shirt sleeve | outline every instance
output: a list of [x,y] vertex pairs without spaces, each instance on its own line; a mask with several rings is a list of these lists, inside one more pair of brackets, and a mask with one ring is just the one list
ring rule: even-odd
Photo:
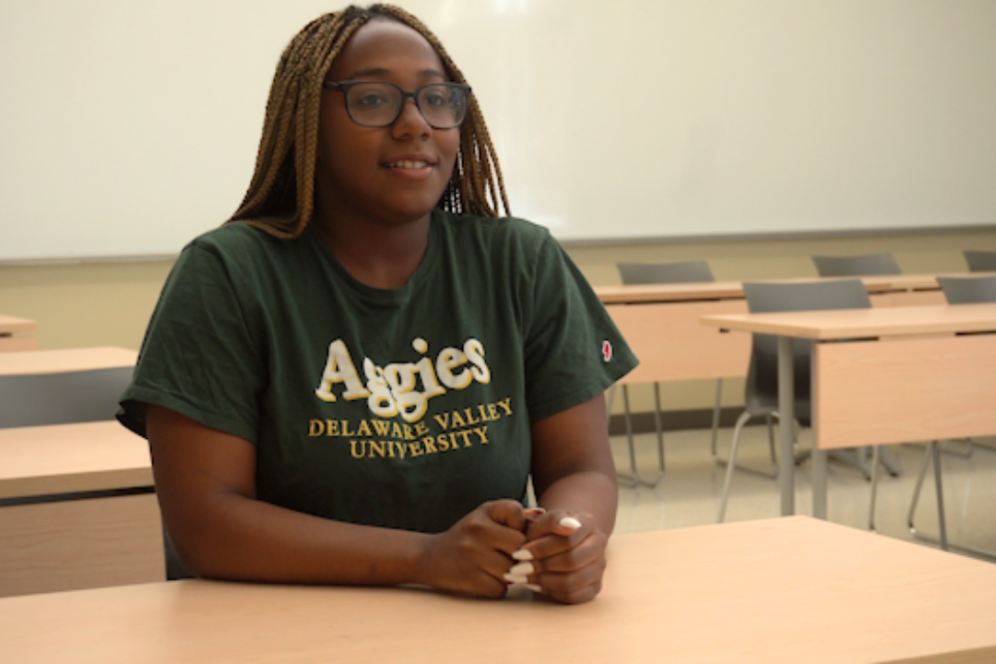
[[525,357],[527,388],[527,404],[531,420],[536,421],[588,401],[601,393],[634,368],[638,362],[595,293],[561,246],[546,233],[538,253],[532,290],[533,296],[525,344]]
[[121,398],[118,420],[135,433],[145,436],[145,404],[155,404],[176,411],[204,425],[256,442],[259,414],[257,396],[266,384],[266,363],[262,344],[253,335],[233,280],[221,256],[210,246],[202,246],[195,241],[182,252],[165,285],[148,327],[131,384]]

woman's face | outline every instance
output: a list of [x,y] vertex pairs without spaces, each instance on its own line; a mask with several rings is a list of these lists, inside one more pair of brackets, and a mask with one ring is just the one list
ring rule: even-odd
[[[358,219],[377,223],[402,224],[425,218],[439,200],[450,178],[459,146],[459,129],[434,129],[425,121],[412,99],[407,99],[400,116],[392,125],[384,127],[364,127],[353,122],[347,112],[344,92],[325,88],[321,103],[316,172],[316,191],[320,213],[326,218]],[[424,84],[447,81],[440,58],[427,41],[414,29],[394,21],[374,20],[361,27],[348,41],[328,71],[325,81],[377,80],[394,82],[406,91],[414,91]]]

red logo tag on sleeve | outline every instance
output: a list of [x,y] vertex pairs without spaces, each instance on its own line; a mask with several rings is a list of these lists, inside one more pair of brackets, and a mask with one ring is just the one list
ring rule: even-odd
[[604,340],[602,344],[602,351],[603,361],[607,363],[612,359],[612,355],[613,351],[611,343],[607,340]]

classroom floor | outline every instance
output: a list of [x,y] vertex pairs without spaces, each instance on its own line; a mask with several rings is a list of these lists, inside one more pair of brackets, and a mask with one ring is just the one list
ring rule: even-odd
[[[623,533],[711,524],[716,522],[725,469],[714,462],[709,451],[711,432],[707,430],[673,432],[665,435],[665,475],[658,487],[633,489],[620,483],[616,533]],[[996,552],[996,451],[975,446],[966,459],[967,446],[964,442],[946,441],[941,448],[951,453],[942,453],[943,489],[949,541]],[[906,524],[917,475],[925,450],[923,446],[897,445],[888,447],[903,472],[896,478],[880,469],[876,514],[876,531],[885,536],[924,543],[914,538]],[[828,518],[832,522],[867,529],[871,485],[855,467],[831,460],[829,466]],[[737,470],[733,476],[726,517],[726,522],[775,517],[781,512],[777,481]],[[746,427],[737,462],[757,468],[770,467],[767,436],[764,426]],[[932,465],[926,478],[914,520],[919,531],[934,536],[938,533]],[[657,436],[652,433],[635,436],[639,470],[647,480],[657,475]],[[807,461],[796,467],[796,513],[812,515],[811,463]],[[611,438],[617,469],[630,468],[625,436]],[[719,430],[719,453],[726,458],[732,438],[732,428]],[[980,443],[996,449],[996,437],[976,439]],[[800,437],[800,446],[807,449],[811,441],[804,430]]]

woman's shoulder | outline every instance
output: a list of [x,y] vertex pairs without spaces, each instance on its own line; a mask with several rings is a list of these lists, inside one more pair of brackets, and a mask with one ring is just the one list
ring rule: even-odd
[[542,225],[517,217],[482,217],[471,215],[440,212],[437,216],[446,232],[459,241],[472,241],[484,242],[490,245],[505,245],[510,247],[538,249],[552,240],[549,230]]
[[278,248],[282,241],[247,223],[239,221],[230,222],[201,234],[189,242],[186,249],[194,248],[222,255],[243,256],[248,252],[262,252]]
[[290,239],[277,238],[245,222],[238,221],[229,223],[204,233],[190,241],[183,251],[183,256],[188,260],[218,262],[230,269],[257,269],[266,268],[282,271],[302,261],[308,244],[304,235]]

